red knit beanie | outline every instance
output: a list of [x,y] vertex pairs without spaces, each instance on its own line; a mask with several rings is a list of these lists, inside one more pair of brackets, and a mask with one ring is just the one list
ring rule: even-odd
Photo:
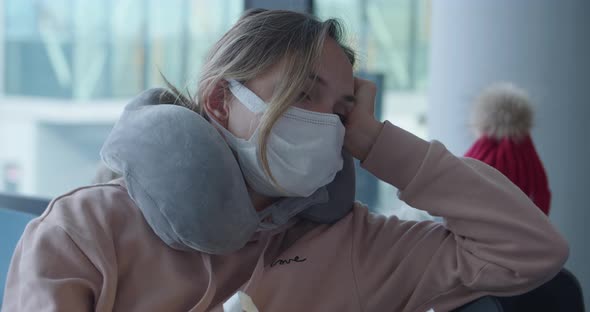
[[477,159],[484,162],[500,171],[523,191],[545,214],[549,214],[551,195],[544,167],[537,153],[530,135],[530,129],[532,125],[532,108],[526,95],[523,91],[509,84],[499,84],[486,89],[478,99],[473,112],[472,122],[479,138],[467,152],[465,156]]

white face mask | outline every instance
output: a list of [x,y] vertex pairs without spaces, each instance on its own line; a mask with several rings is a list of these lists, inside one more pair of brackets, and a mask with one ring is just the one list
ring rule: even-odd
[[[341,170],[343,166],[342,151],[345,129],[338,116],[334,114],[318,113],[294,107],[290,107],[276,122],[268,138],[267,149],[267,157],[270,170],[278,185],[264,171],[261,159],[258,154],[259,126],[248,140],[235,137],[232,133],[218,124],[211,118],[225,137],[227,143],[236,154],[245,179],[250,187],[260,194],[275,197],[306,197],[333,180],[337,172]],[[235,80],[229,80],[230,91],[246,108],[255,113],[263,113],[267,108],[267,104],[250,90]]]

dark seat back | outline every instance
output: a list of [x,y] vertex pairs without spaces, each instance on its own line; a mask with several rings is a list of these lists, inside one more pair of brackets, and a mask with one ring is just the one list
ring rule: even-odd
[[511,297],[499,298],[505,312],[528,311],[542,312],[547,311],[557,311],[580,312],[585,311],[582,289],[579,282],[571,272],[563,268],[555,277],[548,282],[533,290],[522,295]]
[[499,300],[495,297],[489,296],[485,296],[452,311],[455,312],[502,312],[504,311],[501,305]]

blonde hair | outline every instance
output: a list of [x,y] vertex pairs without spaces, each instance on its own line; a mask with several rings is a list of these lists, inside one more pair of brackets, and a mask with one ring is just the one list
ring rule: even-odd
[[[272,128],[281,115],[298,99],[315,67],[321,54],[325,40],[329,37],[337,42],[353,66],[355,61],[355,52],[343,43],[343,30],[341,25],[336,19],[329,19],[323,22],[311,15],[289,11],[254,9],[246,12],[228,32],[213,46],[205,60],[198,83],[197,93],[194,98],[184,96],[175,88],[168,83],[170,90],[176,98],[175,102],[198,112],[205,117],[202,105],[212,93],[219,82],[229,79],[245,82],[256,77],[277,63],[284,61],[282,76],[289,78],[279,81],[259,126],[260,141],[258,147],[265,172],[274,180],[270,171],[266,154],[267,140]],[[229,94],[225,88],[225,95]]]

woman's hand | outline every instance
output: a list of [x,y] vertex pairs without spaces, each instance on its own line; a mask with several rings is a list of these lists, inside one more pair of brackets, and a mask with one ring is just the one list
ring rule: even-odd
[[383,124],[375,119],[374,112],[375,100],[377,89],[375,84],[371,81],[355,77],[355,94],[356,102],[352,110],[348,115],[345,123],[346,131],[344,143],[345,149],[354,157],[362,161],[365,159],[377,138],[383,126]]

